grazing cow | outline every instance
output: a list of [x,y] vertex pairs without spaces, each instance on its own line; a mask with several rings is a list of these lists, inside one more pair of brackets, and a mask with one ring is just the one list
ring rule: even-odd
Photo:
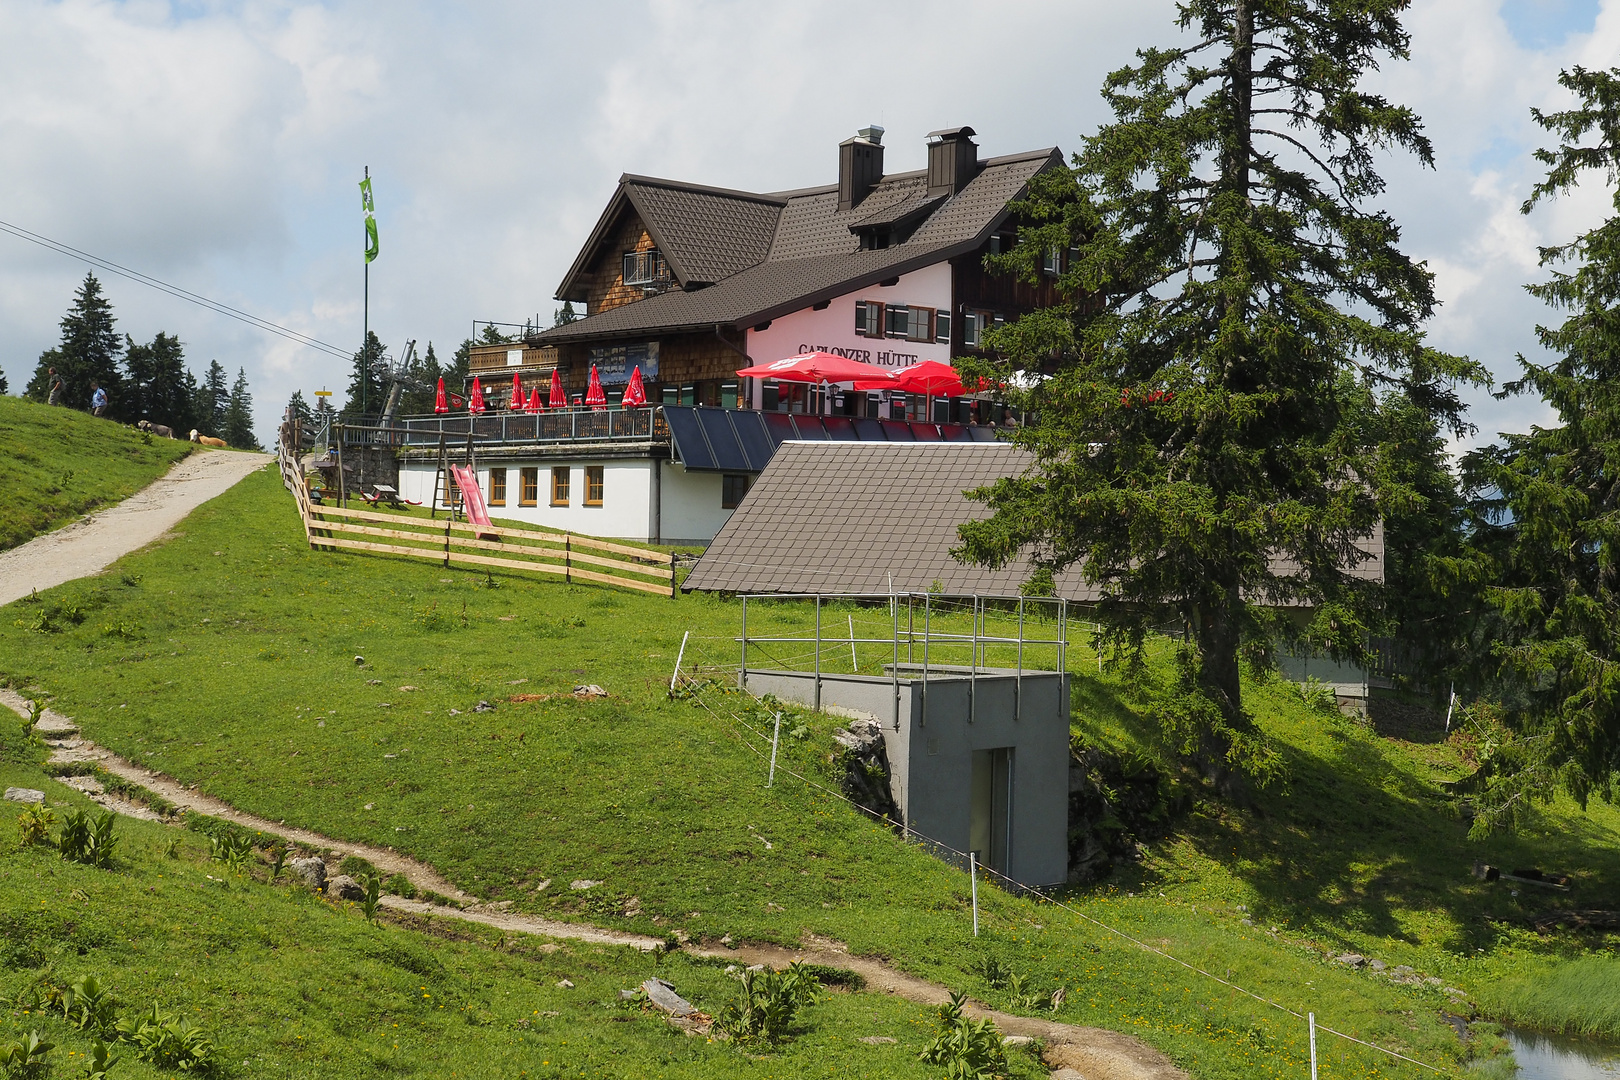
[[171,439],[175,438],[173,430],[168,426],[152,423],[144,419],[137,422],[136,429],[155,435]]
[[206,446],[225,448],[229,445],[225,440],[213,437],[200,435],[196,429],[192,429],[190,433],[190,441]]

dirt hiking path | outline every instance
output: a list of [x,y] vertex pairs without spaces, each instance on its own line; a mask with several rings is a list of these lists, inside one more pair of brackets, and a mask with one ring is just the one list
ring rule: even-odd
[[[504,903],[487,905],[460,891],[430,866],[386,848],[341,842],[306,830],[253,816],[120,757],[81,737],[74,721],[47,708],[36,727],[52,750],[52,763],[90,762],[114,775],[141,786],[180,807],[329,852],[333,866],[349,853],[365,859],[386,875],[403,874],[415,888],[453,898],[460,907],[389,896],[381,897],[382,906],[403,912],[472,922],[510,932],[650,950],[663,946],[663,939],[510,912]],[[1003,1035],[1040,1039],[1053,1080],[1189,1080],[1188,1075],[1162,1054],[1137,1039],[1113,1031],[1003,1013],[974,1002],[963,1008],[969,1016],[991,1019]],[[852,955],[842,943],[809,935],[799,950],[769,944],[743,944],[733,947],[711,943],[690,943],[682,950],[693,956],[732,959],[744,967],[762,963],[778,970],[797,960],[853,972],[863,977],[869,991],[887,993],[926,1005],[944,1004],[950,994],[946,987],[901,972],[877,958]],[[107,808],[130,816],[157,821],[157,814],[105,791],[93,777],[63,777],[63,781]],[[26,718],[30,713],[28,700],[13,690],[0,689],[0,703]]]
[[120,557],[155,541],[200,505],[219,495],[274,458],[264,454],[210,449],[196,451],[172,466],[162,477],[120,502],[0,554],[0,606],[28,596],[32,590],[42,590],[97,573]]

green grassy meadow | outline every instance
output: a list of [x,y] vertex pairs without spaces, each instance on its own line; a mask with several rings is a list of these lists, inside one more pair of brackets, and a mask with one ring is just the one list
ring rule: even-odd
[[[1474,860],[1573,872],[1582,902],[1594,907],[1620,883],[1620,814],[1554,803],[1528,831],[1475,844],[1439,784],[1462,773],[1468,742],[1400,743],[1308,706],[1288,683],[1249,686],[1249,705],[1288,761],[1287,782],[1241,813],[1200,802],[1172,836],[1099,886],[1066,891],[1067,909],[981,887],[983,936],[971,937],[968,878],[790,775],[765,789],[766,710],[715,685],[674,701],[665,693],[683,632],[693,631],[687,664],[735,662],[740,603],[701,595],[672,599],[307,548],[292,503],[269,468],[193,514],[170,542],[121,560],[108,575],[0,609],[0,678],[45,692],[96,741],[248,811],[338,838],[391,846],[432,864],[468,892],[534,913],[650,933],[794,943],[821,934],[1004,1008],[1017,1004],[974,973],[987,955],[1025,976],[1040,995],[1066,988],[1058,1019],[1139,1034],[1201,1078],[1302,1076],[1308,1056],[1304,1022],[1108,933],[1095,920],[1336,1028],[1443,1067],[1458,1068],[1497,1049],[1483,1038],[1464,1048],[1440,1014],[1458,986],[1487,1014],[1566,1025],[1538,985],[1568,962],[1614,964],[1600,940],[1544,939],[1492,919],[1529,913],[1546,900],[1473,880]],[[1137,701],[1072,630],[1076,733],[1096,745],[1159,754]],[[826,782],[833,717],[793,713],[782,761],[795,772]],[[1323,1077],[1403,1077],[1429,1074],[1354,1044],[1323,1036]],[[1404,986],[1330,961],[1343,950],[1413,967],[1443,985]],[[807,628],[803,605],[750,604],[750,635]],[[858,637],[888,633],[888,611],[829,607],[827,633],[854,617]],[[304,926],[343,926],[327,945],[344,953],[362,928],[313,905]],[[7,855],[0,873],[42,873],[44,854]],[[782,1058],[778,1075],[846,1075]],[[582,701],[567,692],[580,682],[603,685],[610,698]],[[179,924],[163,948],[189,948],[190,930]],[[605,883],[583,894],[565,887],[578,877]],[[374,1035],[364,1023],[347,1029],[356,1041]]]
[[34,536],[67,523],[97,507],[121,500],[154,480],[192,449],[187,442],[146,436],[129,427],[72,409],[48,406],[28,399],[0,395],[0,461],[7,463],[0,475],[0,551],[15,547]]

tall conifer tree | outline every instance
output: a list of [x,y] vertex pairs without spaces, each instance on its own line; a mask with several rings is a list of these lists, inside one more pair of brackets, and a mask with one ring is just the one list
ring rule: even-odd
[[239,368],[239,373],[230,391],[223,419],[222,436],[231,447],[242,449],[261,449],[253,428],[252,400],[248,382],[245,375],[245,369]]
[[88,273],[75,294],[73,305],[60,321],[61,339],[59,347],[42,354],[27,392],[43,401],[48,393],[48,369],[54,367],[63,380],[65,391],[64,404],[87,409],[91,398],[91,382],[97,383],[109,393],[109,416],[123,419],[128,416],[121,394],[121,376],[118,365],[124,344],[117,332],[111,306],[103,295],[100,282],[92,273]]
[[354,354],[351,377],[347,390],[347,400],[343,412],[350,423],[361,420],[362,396],[368,417],[380,416],[384,406],[387,387],[380,372],[386,348],[374,332],[368,332],[364,348]]
[[1531,110],[1536,121],[1560,140],[1558,148],[1537,152],[1550,171],[1524,204],[1524,212],[1577,186],[1589,171],[1599,171],[1609,186],[1614,215],[1567,243],[1541,249],[1541,265],[1555,268],[1549,280],[1527,287],[1532,294],[1569,314],[1557,328],[1537,327],[1540,343],[1557,358],[1543,365],[1519,357],[1524,374],[1505,393],[1537,393],[1557,411],[1557,421],[1466,457],[1463,470],[1477,498],[1476,541],[1496,562],[1500,578],[1489,596],[1498,618],[1480,638],[1490,644],[1485,675],[1499,679],[1508,722],[1518,737],[1487,760],[1476,780],[1481,801],[1476,830],[1513,823],[1530,805],[1565,789],[1584,805],[1593,794],[1612,801],[1620,774],[1620,184],[1620,69],[1593,72],[1578,67],[1562,73],[1559,82],[1576,96],[1574,108],[1549,114]]
[[[1304,629],[1312,647],[1355,656],[1363,651],[1379,607],[1378,589],[1362,571],[1367,537],[1384,514],[1422,510],[1423,495],[1388,465],[1390,424],[1377,416],[1393,393],[1424,435],[1465,428],[1456,382],[1481,377],[1476,365],[1429,349],[1420,328],[1435,306],[1430,272],[1399,251],[1399,231],[1388,215],[1369,206],[1384,189],[1373,159],[1382,148],[1403,149],[1430,165],[1432,150],[1415,114],[1363,89],[1364,78],[1384,57],[1405,58],[1409,39],[1399,20],[1407,0],[1182,0],[1177,15],[1188,45],[1139,51],[1137,63],[1109,75],[1103,92],[1116,117],[1086,142],[1069,170],[1049,170],[1033,183],[1019,245],[998,266],[1037,280],[1054,255],[1063,262],[1060,288],[1086,301],[1040,312],[986,335],[997,360],[960,365],[1017,388],[1008,395],[1037,419],[1014,436],[1036,456],[1033,471],[980,493],[995,514],[963,528],[963,555],[995,566],[1031,549],[1044,571],[1079,566],[1104,595],[1097,614],[1115,646],[1133,654],[1153,626],[1185,627],[1181,686],[1159,712],[1168,736],[1229,790],[1241,789],[1243,773],[1264,777],[1276,764],[1241,703],[1240,662],[1246,653],[1264,660],[1277,636]],[[1313,613],[1304,628],[1277,616],[1283,610]],[[1014,368],[1050,379],[1013,378]]]
[[191,416],[191,402],[187,391],[183,347],[177,337],[159,331],[150,344],[138,343],[126,335],[125,366],[127,374],[124,387],[124,417],[132,421],[143,419],[182,431],[188,430]]

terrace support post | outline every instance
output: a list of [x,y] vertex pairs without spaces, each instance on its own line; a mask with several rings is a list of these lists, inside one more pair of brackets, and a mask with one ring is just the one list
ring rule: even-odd
[[898,669],[899,665],[899,647],[898,614],[897,600],[893,595],[891,587],[891,606],[893,637],[893,658],[891,666],[891,670],[893,689],[893,722],[895,731],[899,731],[899,718],[900,686]]
[[819,712],[821,708],[821,692],[822,688],[821,675],[822,629],[822,596],[818,593],[815,598],[815,663],[814,686],[814,709]]
[[970,697],[968,723],[976,722],[976,691],[979,650],[979,614],[980,598],[976,593],[973,597],[970,676]]
[[1014,721],[1021,719],[1021,695],[1024,637],[1024,598],[1020,595],[1018,613],[1017,674],[1015,684],[1015,698]]
[[742,596],[741,631],[741,653],[739,673],[739,689],[746,690],[746,683],[748,646],[747,627],[747,614],[748,598],[746,594]]
[[922,712],[918,722],[920,726],[926,727],[929,677],[929,651],[931,639],[930,623],[931,607],[931,594],[925,594],[925,614],[924,647],[922,677]]

